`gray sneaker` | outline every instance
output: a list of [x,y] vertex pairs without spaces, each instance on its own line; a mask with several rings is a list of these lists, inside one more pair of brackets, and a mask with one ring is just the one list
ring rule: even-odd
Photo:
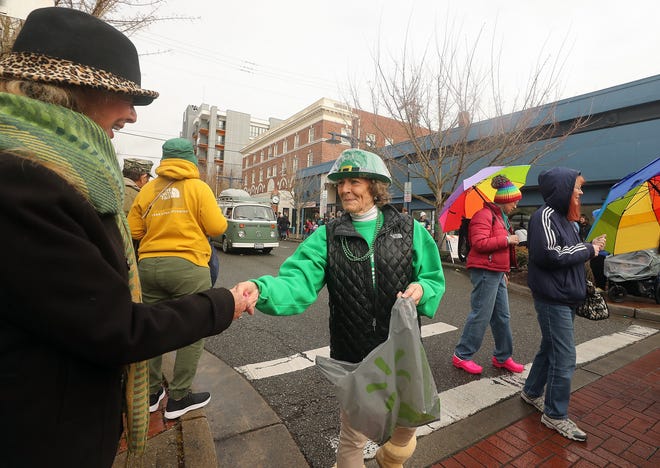
[[536,397],[531,397],[523,391],[521,393],[521,397],[523,401],[535,407],[539,412],[544,413],[544,397],[543,395]]
[[563,436],[569,439],[582,442],[586,441],[587,435],[585,432],[578,428],[576,424],[570,419],[553,419],[544,414],[542,415],[541,422],[547,427],[555,430]]

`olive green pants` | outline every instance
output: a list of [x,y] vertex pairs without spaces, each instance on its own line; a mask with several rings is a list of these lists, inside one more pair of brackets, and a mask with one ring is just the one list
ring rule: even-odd
[[[210,268],[198,266],[187,260],[177,257],[154,257],[140,260],[138,265],[144,303],[156,303],[164,300],[176,298],[211,289]],[[185,396],[189,391],[196,373],[198,362],[203,351],[204,339],[177,350],[172,379],[169,383],[169,396],[173,399],[179,399]],[[152,394],[159,390],[163,378],[162,373],[162,355],[150,360],[149,365],[150,369],[149,386]]]

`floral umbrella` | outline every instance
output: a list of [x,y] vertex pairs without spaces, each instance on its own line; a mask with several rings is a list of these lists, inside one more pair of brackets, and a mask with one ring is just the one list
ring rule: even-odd
[[628,175],[612,187],[599,211],[592,227],[587,237],[588,242],[603,234],[607,235],[605,250],[612,254],[618,254],[642,250],[658,248],[660,243],[660,157],[641,169]]
[[463,218],[470,218],[483,207],[485,201],[492,202],[497,190],[491,187],[491,179],[497,175],[504,175],[515,185],[519,188],[525,184],[530,165],[516,165],[514,166],[490,166],[482,169],[472,176],[464,179],[460,186],[452,193],[445,203],[439,216],[439,220],[443,233],[459,229]]

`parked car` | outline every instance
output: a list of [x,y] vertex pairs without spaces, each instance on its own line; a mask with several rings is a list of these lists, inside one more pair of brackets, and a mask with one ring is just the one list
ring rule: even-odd
[[246,191],[235,189],[228,189],[221,192],[217,200],[228,222],[228,227],[225,233],[211,238],[212,244],[221,247],[224,253],[228,253],[237,249],[253,249],[268,255],[274,248],[279,246],[279,235],[276,222],[276,215],[272,208],[270,200],[251,197]]

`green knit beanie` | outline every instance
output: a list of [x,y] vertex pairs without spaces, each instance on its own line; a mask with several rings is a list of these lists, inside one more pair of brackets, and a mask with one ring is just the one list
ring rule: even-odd
[[189,140],[182,138],[173,138],[165,142],[162,147],[162,160],[173,158],[183,159],[191,162],[196,165],[199,163],[194,153],[193,145]]

